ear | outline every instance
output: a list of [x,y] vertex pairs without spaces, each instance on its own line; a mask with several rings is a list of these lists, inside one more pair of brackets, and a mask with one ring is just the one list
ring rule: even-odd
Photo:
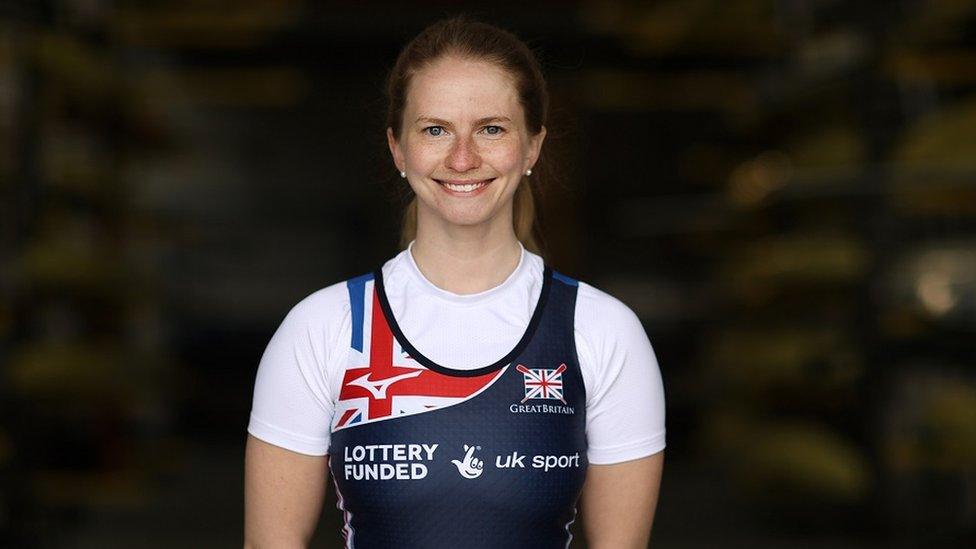
[[536,163],[541,152],[541,149],[547,133],[546,127],[544,125],[538,134],[530,137],[528,153],[526,157],[526,164],[527,168],[532,168]]
[[405,164],[403,160],[403,156],[400,150],[399,145],[393,132],[392,128],[388,127],[387,130],[387,135],[388,145],[395,165],[398,171],[405,171]]

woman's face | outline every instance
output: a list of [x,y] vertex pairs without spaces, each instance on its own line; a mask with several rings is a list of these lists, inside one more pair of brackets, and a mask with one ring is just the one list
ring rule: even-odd
[[535,164],[545,136],[545,129],[535,136],[529,135],[512,77],[501,67],[488,62],[446,56],[413,74],[406,98],[401,135],[397,139],[391,128],[387,130],[388,142],[398,169],[406,172],[408,181],[418,198],[418,216],[434,216],[442,223],[465,226],[511,222],[513,196],[524,172]]

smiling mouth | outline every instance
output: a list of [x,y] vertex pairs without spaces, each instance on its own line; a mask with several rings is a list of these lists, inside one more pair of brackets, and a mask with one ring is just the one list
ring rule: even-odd
[[488,179],[477,181],[449,181],[433,179],[439,184],[447,189],[456,193],[469,193],[474,192],[490,184],[495,178]]

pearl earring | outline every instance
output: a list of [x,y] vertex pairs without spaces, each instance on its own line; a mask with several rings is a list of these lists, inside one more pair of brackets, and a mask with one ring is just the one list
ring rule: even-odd
[[400,171],[400,174],[401,178],[406,178],[406,172],[404,171]]
[[532,174],[532,170],[530,169],[528,169],[525,173],[526,176],[530,176]]

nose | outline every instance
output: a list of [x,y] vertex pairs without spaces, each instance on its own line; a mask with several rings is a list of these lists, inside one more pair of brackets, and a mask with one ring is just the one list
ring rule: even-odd
[[457,172],[463,172],[480,167],[481,160],[473,138],[461,136],[456,140],[451,149],[446,160],[447,167]]

